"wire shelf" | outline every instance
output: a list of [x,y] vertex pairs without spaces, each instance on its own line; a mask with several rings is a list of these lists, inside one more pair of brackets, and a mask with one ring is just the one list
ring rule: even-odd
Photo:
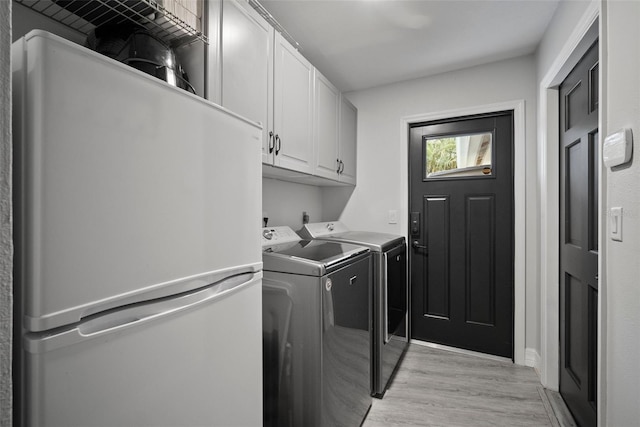
[[14,0],[17,2],[41,14],[81,33],[86,35],[97,26],[105,24],[115,24],[131,22],[141,25],[153,34],[164,41],[175,46],[198,40],[208,44],[208,37],[202,32],[197,30],[170,12],[160,4],[152,0]]

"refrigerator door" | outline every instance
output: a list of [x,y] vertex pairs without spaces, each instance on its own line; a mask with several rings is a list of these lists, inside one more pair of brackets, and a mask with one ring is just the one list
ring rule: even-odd
[[14,76],[16,236],[17,283],[23,283],[24,325],[28,331],[42,331],[76,322],[88,315],[148,298],[148,293],[169,295],[186,289],[171,287],[176,279],[230,267],[261,263],[260,237],[256,230],[261,220],[261,127],[213,104],[123,64],[43,31],[33,31],[13,45]]
[[154,426],[257,426],[262,424],[262,377],[261,294],[262,272],[237,275],[196,291],[188,292],[175,297],[139,304],[82,322],[75,327],[56,333],[28,334],[25,340],[27,394],[24,408],[25,426]]

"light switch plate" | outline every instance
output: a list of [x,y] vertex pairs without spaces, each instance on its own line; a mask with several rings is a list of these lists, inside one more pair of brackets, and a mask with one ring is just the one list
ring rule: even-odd
[[610,210],[610,238],[615,241],[622,241],[622,227],[623,211],[622,207],[612,207]]
[[388,213],[388,223],[391,224],[397,224],[398,220],[398,215],[397,210],[389,210]]

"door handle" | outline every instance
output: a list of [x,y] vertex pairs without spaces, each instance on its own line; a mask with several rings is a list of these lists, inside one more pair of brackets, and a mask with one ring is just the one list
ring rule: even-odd
[[414,240],[412,243],[412,247],[416,249],[421,249],[425,250],[429,249],[426,247],[428,246],[422,245],[421,246],[418,240]]
[[336,173],[339,174],[340,174],[340,170],[341,166],[340,163],[341,163],[339,159],[336,159],[337,163],[337,168]]
[[269,134],[268,143],[268,147],[269,153],[272,153],[274,151],[275,145],[273,137],[274,137],[273,131],[270,131]]
[[344,171],[344,165],[343,161],[340,160],[340,169],[339,173],[342,174]]
[[275,137],[275,143],[276,149],[275,154],[278,155],[281,149],[281,140],[278,134],[276,134]]

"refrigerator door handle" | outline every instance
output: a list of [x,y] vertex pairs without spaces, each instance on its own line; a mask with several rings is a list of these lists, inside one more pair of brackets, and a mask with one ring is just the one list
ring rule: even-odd
[[32,353],[40,353],[67,346],[87,339],[120,331],[127,328],[175,314],[184,310],[194,309],[200,306],[213,303],[218,300],[229,296],[260,281],[262,277],[262,272],[250,272],[232,276],[198,289],[131,305],[90,316],[74,325],[74,327],[57,333],[34,333],[26,335],[25,349]]
[[80,334],[87,336],[107,332],[111,330],[173,313],[221,298],[249,283],[253,280],[254,274],[246,273],[227,278],[194,291],[187,292],[142,303],[129,308],[125,308],[114,313],[101,316],[80,323],[78,330]]

